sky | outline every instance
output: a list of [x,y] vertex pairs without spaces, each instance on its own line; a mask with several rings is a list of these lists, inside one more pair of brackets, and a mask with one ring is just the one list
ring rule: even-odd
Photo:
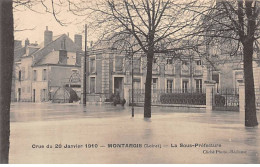
[[[34,10],[39,11],[42,13],[38,13],[25,8],[20,6],[19,10],[15,10],[14,13],[15,36],[15,40],[22,40],[24,46],[24,41],[27,37],[30,41],[30,43],[34,43],[36,42],[39,44],[43,42],[44,38],[44,31],[46,30],[46,26],[48,26],[48,30],[53,31],[53,36],[56,36],[62,34],[68,34],[69,32],[69,37],[74,40],[74,34],[79,34],[83,35],[83,41],[84,39],[84,25],[85,23],[78,20],[79,18],[66,11],[62,13],[63,18],[59,18],[61,19],[65,22],[72,22],[72,23],[65,26],[60,25],[55,19],[53,15],[49,13],[44,12],[44,7],[41,5],[33,7]],[[94,40],[93,38],[91,39],[91,35],[89,35],[88,40]]]

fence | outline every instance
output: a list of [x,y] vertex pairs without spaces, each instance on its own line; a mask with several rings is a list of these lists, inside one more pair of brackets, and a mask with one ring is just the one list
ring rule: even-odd
[[[206,98],[205,89],[179,89],[153,89],[151,92],[151,101],[152,105],[165,104],[176,104],[205,105],[206,103]],[[133,93],[134,99],[134,104],[142,104],[144,103],[145,91],[144,89],[134,89]],[[133,103],[132,102],[132,91],[130,88],[129,93],[129,104]]]
[[216,110],[222,110],[239,111],[239,89],[236,89],[230,88],[228,89],[221,89],[216,93],[214,94],[213,92],[214,97],[212,97],[215,101],[213,105],[213,109]]

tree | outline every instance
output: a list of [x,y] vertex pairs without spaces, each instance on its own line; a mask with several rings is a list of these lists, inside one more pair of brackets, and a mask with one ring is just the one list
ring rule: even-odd
[[191,25],[196,21],[196,14],[192,15],[190,11],[184,10],[195,3],[193,2],[184,3],[172,0],[142,0],[138,1],[130,0],[117,1],[111,0],[101,0],[88,6],[87,1],[81,1],[81,4],[71,4],[71,11],[85,15],[81,12],[89,10],[91,14],[95,16],[95,19],[91,25],[96,29],[100,28],[102,32],[102,37],[109,37],[110,39],[121,36],[129,35],[137,42],[140,49],[146,56],[147,62],[146,66],[147,70],[145,86],[145,94],[144,117],[149,118],[151,117],[151,95],[152,69],[153,61],[155,54],[163,54],[170,53],[187,48],[187,46],[180,46],[179,42],[190,36]]
[[0,0],[0,19],[1,23],[0,30],[0,69],[1,67],[0,74],[0,81],[1,83],[0,94],[1,107],[0,114],[0,163],[8,163],[9,146],[10,126],[10,111],[11,89],[12,76],[13,60],[14,47],[13,24],[12,1],[13,0]]
[[259,2],[256,0],[235,0],[231,1],[225,0],[216,0],[215,3],[207,6],[208,10],[207,14],[203,13],[202,20],[198,30],[199,34],[205,38],[208,43],[216,43],[222,47],[225,45],[227,45],[229,49],[229,54],[238,55],[239,51],[241,51],[243,56],[244,71],[245,87],[245,126],[252,127],[258,125],[256,113],[255,98],[255,90],[253,72],[253,68],[252,63],[255,44],[260,37],[260,33],[259,28],[260,28],[259,15],[260,10],[259,7]]
[[[0,29],[0,69],[1,67],[0,74],[0,114],[0,163],[9,163],[9,150],[10,144],[9,140],[10,134],[10,111],[11,93],[12,73],[13,69],[14,51],[14,28],[13,13],[19,6],[23,6],[34,11],[32,7],[37,4],[40,4],[44,5],[45,0],[36,0],[32,2],[31,0],[0,0],[0,20],[1,24]],[[17,31],[23,31],[27,29],[22,30]],[[55,14],[53,14],[55,18]]]

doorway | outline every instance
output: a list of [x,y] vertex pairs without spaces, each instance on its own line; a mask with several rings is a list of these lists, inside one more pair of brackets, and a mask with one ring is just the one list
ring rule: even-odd
[[21,98],[21,88],[18,88],[18,94],[17,101],[20,102]]
[[120,96],[121,99],[124,98],[124,92],[123,81],[123,77],[114,77],[114,94],[116,94],[118,92]]
[[187,93],[188,91],[188,81],[184,80],[183,82],[182,80],[182,91],[183,93]]
[[35,102],[35,89],[33,89],[33,102]]

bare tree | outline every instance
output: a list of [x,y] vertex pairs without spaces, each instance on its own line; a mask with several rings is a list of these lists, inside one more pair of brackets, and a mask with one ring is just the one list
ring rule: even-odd
[[160,54],[173,53],[178,50],[182,50],[189,47],[187,46],[180,45],[180,41],[190,36],[191,36],[190,30],[192,29],[191,25],[195,23],[197,15],[184,9],[191,7],[196,2],[190,2],[184,3],[180,1],[168,0],[142,0],[138,1],[130,0],[117,1],[113,0],[101,0],[95,3],[88,4],[82,0],[80,5],[71,5],[70,10],[76,13],[80,13],[84,15],[83,11],[89,10],[92,15],[97,16],[91,25],[96,29],[99,29],[102,37],[110,38],[110,39],[121,36],[132,36],[138,45],[140,50],[146,55],[147,62],[146,66],[147,68],[147,72],[145,86],[145,94],[144,117],[149,118],[151,117],[151,93],[152,71],[153,60],[155,54]]
[[233,56],[233,61],[238,56],[242,55],[244,67],[245,91],[246,96],[245,99],[245,126],[252,127],[258,125],[256,113],[255,98],[255,91],[252,62],[253,60],[254,47],[260,37],[259,30],[260,26],[259,17],[260,8],[259,7],[259,2],[256,0],[218,0],[212,1],[205,7],[208,8],[207,13],[202,14],[201,21],[199,25],[198,34],[204,38],[207,45],[214,43],[220,46],[221,50],[223,50],[221,54],[225,55]]

